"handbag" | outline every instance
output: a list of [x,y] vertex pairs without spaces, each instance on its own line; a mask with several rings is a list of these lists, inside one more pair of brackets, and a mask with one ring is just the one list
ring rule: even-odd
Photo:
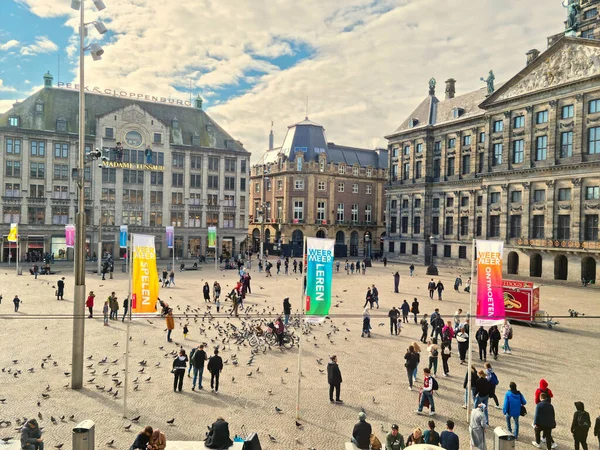
[[526,405],[521,405],[520,412],[520,416],[526,416],[527,414],[527,410],[525,406]]

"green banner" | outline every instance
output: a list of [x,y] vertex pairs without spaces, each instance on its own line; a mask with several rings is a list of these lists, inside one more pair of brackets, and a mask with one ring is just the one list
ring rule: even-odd
[[307,238],[306,243],[306,247],[307,267],[306,272],[307,276],[306,293],[306,301],[305,310],[307,315],[311,316],[326,316],[329,312],[331,304],[331,292],[335,241],[333,239],[311,238]]
[[208,247],[211,248],[216,248],[216,234],[217,230],[216,227],[208,227]]

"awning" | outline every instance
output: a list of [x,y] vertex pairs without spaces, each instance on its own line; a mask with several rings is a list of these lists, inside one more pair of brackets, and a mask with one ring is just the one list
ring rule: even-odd
[[43,243],[35,243],[29,242],[28,244],[28,248],[31,249],[43,249]]

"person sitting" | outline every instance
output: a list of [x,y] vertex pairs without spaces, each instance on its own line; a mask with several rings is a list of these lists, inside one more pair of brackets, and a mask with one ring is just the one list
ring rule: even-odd
[[196,262],[194,262],[193,267],[195,269],[197,269],[198,265],[198,263]]
[[366,450],[370,448],[370,437],[372,432],[372,428],[370,424],[366,420],[366,415],[364,412],[360,412],[358,416],[359,417],[359,421],[354,427],[352,435],[352,441],[358,448],[362,450]]
[[44,445],[43,440],[41,436],[41,430],[36,419],[29,419],[26,423],[21,430],[21,444],[20,448],[27,450],[44,450]]
[[363,314],[363,326],[362,330],[361,337],[364,337],[365,335],[370,338],[371,337],[370,328],[371,330],[370,321],[370,315],[368,309],[368,307],[365,307]]
[[185,269],[185,265],[186,264],[182,263],[180,265],[180,272],[183,272]]
[[220,449],[218,450],[226,449],[233,445],[230,435],[228,424],[222,417],[218,417],[216,421],[211,425],[210,430],[207,434],[207,438],[204,442],[205,448],[216,449]]
[[166,446],[166,438],[165,434],[158,429],[154,429],[152,435],[148,444],[148,450],[165,450]]
[[129,450],[147,450],[147,448],[153,433],[153,428],[150,426],[146,426],[136,437],[133,443]]

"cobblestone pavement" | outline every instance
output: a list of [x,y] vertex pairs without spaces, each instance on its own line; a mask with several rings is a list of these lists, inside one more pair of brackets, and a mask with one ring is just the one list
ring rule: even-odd
[[[282,352],[275,349],[257,355],[249,367],[250,347],[230,345],[222,353],[225,364],[218,396],[207,390],[191,392],[191,378],[185,378],[183,393],[173,393],[170,352],[182,345],[189,352],[192,346],[215,338],[214,324],[201,318],[206,309],[200,289],[205,281],[219,280],[226,294],[233,286],[237,275],[232,271],[214,273],[208,266],[200,272],[176,273],[176,287],[161,290],[161,297],[170,303],[178,315],[173,343],[166,343],[164,318],[138,319],[132,322],[131,356],[128,419],[142,415],[138,424],[123,417],[123,385],[117,388],[111,379],[124,380],[126,326],[120,320],[103,327],[101,307],[112,290],[122,302],[127,290],[126,273],[115,274],[115,280],[100,281],[98,276],[87,275],[87,289],[97,293],[93,319],[86,319],[86,366],[83,390],[69,390],[72,336],[73,278],[70,270],[61,271],[66,278],[66,301],[56,301],[53,290],[58,277],[14,276],[14,269],[0,274],[2,349],[0,361],[0,419],[13,422],[0,424],[0,437],[18,436],[16,418],[41,416],[47,449],[64,442],[64,449],[71,448],[71,429],[80,420],[91,419],[96,423],[96,448],[105,448],[110,440],[117,449],[128,449],[136,432],[146,425],[161,428],[172,441],[202,440],[207,426],[219,415],[229,420],[231,432],[257,431],[264,449],[342,449],[363,407],[376,434],[383,440],[392,423],[397,423],[406,437],[414,426],[426,427],[427,417],[415,415],[418,391],[408,391],[403,359],[406,347],[420,337],[420,327],[407,323],[400,337],[389,336],[387,313],[390,307],[418,296],[422,312],[431,313],[436,306],[448,320],[457,308],[468,309],[468,295],[451,290],[456,272],[450,268],[439,268],[446,288],[443,301],[429,301],[425,290],[429,278],[419,266],[413,278],[408,277],[408,267],[376,264],[365,276],[334,273],[333,296],[339,307],[332,308],[331,320],[315,328],[303,350],[300,409],[302,428],[295,425],[298,348]],[[501,355],[494,365],[500,381],[498,391],[501,402],[509,381],[515,381],[529,403],[530,415],[522,419],[518,448],[530,447],[533,436],[533,394],[541,377],[547,378],[554,393],[558,425],[555,435],[560,448],[573,447],[569,429],[575,400],[583,400],[593,419],[600,413],[600,391],[594,387],[598,369],[598,319],[586,316],[600,316],[600,290],[573,287],[541,286],[541,308],[556,316],[565,315],[570,307],[587,315],[576,319],[561,318],[556,328],[515,326],[511,355]],[[450,360],[450,378],[439,377],[435,419],[440,432],[449,417],[455,420],[463,449],[467,446],[466,412],[462,409],[465,368],[454,355]],[[300,307],[301,275],[275,275],[269,279],[253,270],[252,293],[245,302],[258,312],[271,307],[280,312],[283,297],[290,296],[294,311]],[[329,404],[327,379],[316,359],[326,362],[331,354],[337,354],[343,376],[342,393],[343,405]],[[369,339],[360,337],[362,307],[367,286],[376,284],[380,293],[380,309],[372,311],[373,336]],[[184,341],[182,328],[186,306],[200,309],[197,321],[189,314],[190,333]],[[500,410],[489,409],[491,428],[505,423]],[[401,294],[393,294],[393,273],[397,268],[401,274]],[[16,293],[24,301],[18,313],[14,315],[12,299]],[[216,318],[214,322],[239,324],[242,319]],[[142,359],[148,362],[143,374],[138,373]],[[341,330],[328,338],[333,323]],[[492,434],[490,430],[487,444],[492,447]],[[205,371],[204,387],[210,387]],[[207,337],[200,333],[200,326],[206,329]],[[231,365],[236,354],[239,365]],[[106,357],[108,364],[98,364]]]

